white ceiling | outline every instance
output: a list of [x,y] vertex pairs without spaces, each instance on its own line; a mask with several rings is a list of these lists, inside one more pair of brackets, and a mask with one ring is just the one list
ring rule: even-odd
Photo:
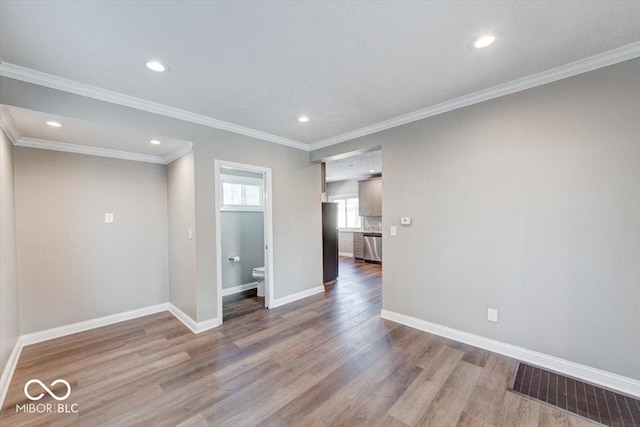
[[[360,2],[354,1],[264,2],[101,1],[81,2],[59,1],[0,1],[0,55],[3,62],[143,99],[299,142],[316,143],[402,115],[639,41],[640,37],[640,1],[488,1]],[[467,45],[476,36],[487,31],[499,31],[503,36],[493,45],[483,50],[470,50]],[[171,66],[171,72],[157,75],[144,67],[149,59],[159,59]],[[312,119],[305,125],[294,120],[301,113]]]
[[[100,155],[110,157],[129,158],[133,160],[149,161],[159,163],[166,163],[170,159],[189,151],[192,145],[190,142],[155,134],[138,132],[60,116],[9,106],[3,106],[3,121],[9,122],[9,131],[14,137],[16,145],[60,150],[65,151]],[[64,126],[58,128],[47,125],[46,121],[56,121]],[[153,139],[160,141],[161,145],[154,145],[149,142]]]
[[382,173],[382,161],[381,150],[378,150],[345,158],[338,160],[330,161],[326,163],[326,180],[330,182],[354,179],[363,179]]

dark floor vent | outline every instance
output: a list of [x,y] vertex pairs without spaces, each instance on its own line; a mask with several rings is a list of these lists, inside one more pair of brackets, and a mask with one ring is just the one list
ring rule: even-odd
[[635,427],[640,427],[640,400],[549,371],[523,363],[519,362],[515,374],[511,390],[608,426]]

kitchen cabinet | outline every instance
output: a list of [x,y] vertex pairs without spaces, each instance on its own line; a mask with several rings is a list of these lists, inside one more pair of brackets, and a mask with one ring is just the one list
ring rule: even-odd
[[371,185],[367,181],[363,182],[359,182],[358,190],[359,200],[359,216],[370,216],[372,209],[372,198]]
[[373,179],[359,182],[359,216],[378,217],[382,216],[382,179]]
[[364,234],[359,232],[354,232],[353,235],[353,255],[355,259],[363,259],[364,257]]
[[370,216],[378,217],[382,217],[382,180],[372,181],[372,212]]

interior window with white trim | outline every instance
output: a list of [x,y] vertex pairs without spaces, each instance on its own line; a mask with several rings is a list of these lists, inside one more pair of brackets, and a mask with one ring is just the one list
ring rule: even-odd
[[330,197],[330,201],[337,203],[338,207],[338,229],[361,229],[362,225],[362,218],[359,214],[359,200],[357,195],[347,195],[343,196],[334,196]]
[[221,175],[222,195],[222,203],[221,210],[228,211],[264,211],[263,200],[264,189],[262,179],[224,174]]

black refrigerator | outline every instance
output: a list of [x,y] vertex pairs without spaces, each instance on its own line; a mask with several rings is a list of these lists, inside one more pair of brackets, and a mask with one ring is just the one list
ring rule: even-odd
[[323,255],[323,282],[326,283],[336,280],[338,276],[338,209],[336,203],[322,203],[322,221]]

